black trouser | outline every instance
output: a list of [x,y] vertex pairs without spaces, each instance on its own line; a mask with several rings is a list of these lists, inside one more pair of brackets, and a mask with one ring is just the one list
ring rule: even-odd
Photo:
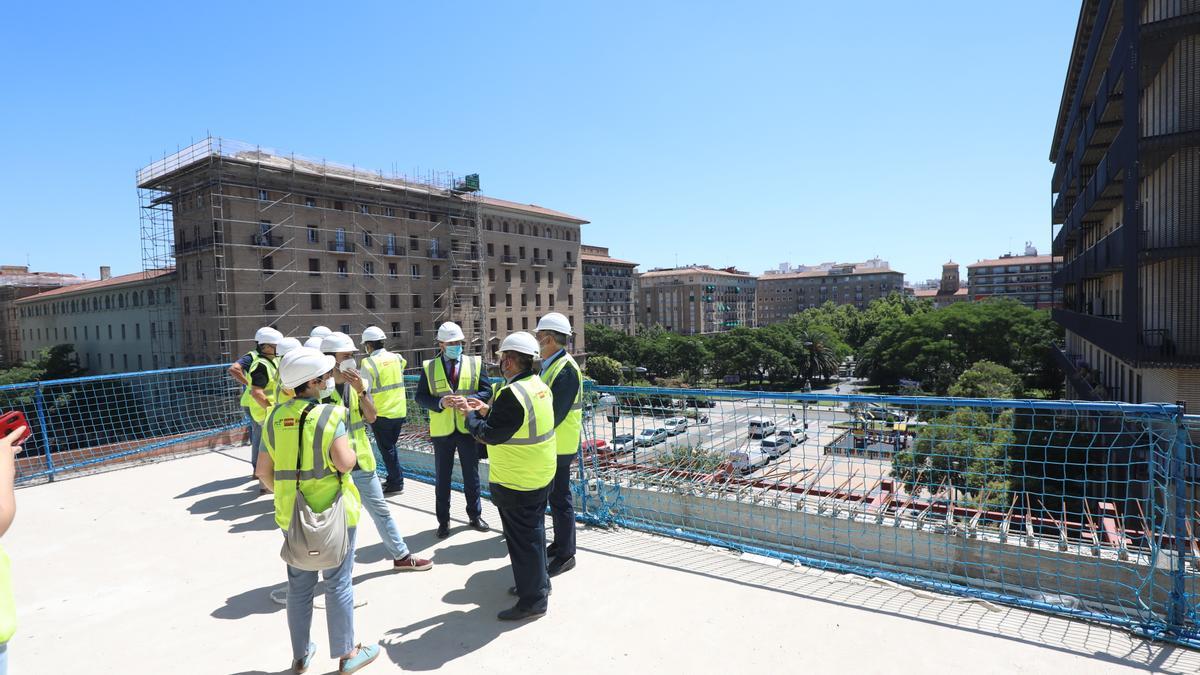
[[575,522],[570,482],[572,462],[577,458],[575,454],[557,456],[557,466],[549,497],[549,505],[552,517],[554,538],[551,547],[554,557],[563,560],[573,557],[576,551]]
[[520,491],[510,489],[496,483],[490,483],[491,499],[500,514],[518,596],[517,607],[538,611],[545,610],[550,586],[547,571],[547,562],[545,550],[545,511],[550,490],[550,485],[534,491]]
[[481,516],[480,486],[477,443],[473,437],[467,434],[456,431],[447,436],[432,438],[435,458],[435,508],[438,524],[448,524],[450,517],[450,502],[452,475],[455,453],[458,455],[462,473],[467,517],[472,520],[477,519]]
[[403,471],[399,463],[395,446],[398,438],[406,421],[406,418],[391,418],[377,417],[376,422],[372,424],[372,429],[379,447],[387,473],[385,488],[395,487],[402,488],[404,481]]

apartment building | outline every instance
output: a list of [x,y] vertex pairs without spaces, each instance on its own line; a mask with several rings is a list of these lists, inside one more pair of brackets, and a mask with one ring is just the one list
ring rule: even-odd
[[968,285],[971,297],[976,300],[985,300],[991,298],[1011,298],[1036,309],[1050,309],[1058,305],[1061,294],[1053,287],[1053,272],[1056,264],[1060,263],[1061,259],[1053,256],[1037,254],[1037,249],[1028,244],[1024,255],[1005,254],[995,259],[981,260],[968,266]]
[[692,265],[684,267],[652,270],[639,275],[637,280],[640,303],[640,325],[659,325],[669,331],[685,335],[719,333],[743,326],[752,327],[756,325],[755,310],[757,278],[732,267],[719,269],[703,265]]
[[489,356],[508,332],[533,329],[540,314],[559,310],[579,326],[574,349],[583,350],[583,296],[579,262],[580,230],[585,220],[543,207],[481,196],[476,175],[460,179],[432,176],[420,181],[390,176],[212,137],[140,170],[138,178],[144,238],[179,270],[182,297],[181,330],[183,361],[188,364],[226,361],[251,348],[255,329],[271,324],[287,335],[306,335],[315,324],[356,335],[372,323],[390,332],[392,349],[403,352],[413,365],[436,352],[436,327],[445,320],[461,323],[472,350]]
[[1183,402],[1193,411],[1200,410],[1200,5],[1176,0],[1085,0],[1082,4],[1050,152],[1054,167],[1052,186],[1053,255],[1062,256],[1062,266],[1052,276],[1054,286],[1063,293],[1062,307],[1052,311],[1055,319],[1066,330],[1065,346],[1059,353],[1071,398]]
[[911,289],[911,295],[916,298],[931,301],[935,309],[944,307],[960,302],[966,302],[971,300],[967,287],[961,285],[960,276],[960,265],[951,260],[943,264],[941,278],[931,285],[928,281],[923,287]]
[[871,301],[904,290],[904,274],[868,260],[868,263],[832,264],[801,272],[770,274],[758,278],[758,325],[767,325],[784,321],[795,313],[830,302],[837,304],[850,304],[864,310]]
[[[177,277],[172,270],[157,270],[110,277],[105,266],[99,280],[64,286],[14,301],[20,323],[22,360],[34,358],[39,350],[66,343],[73,344],[81,367],[91,374],[108,374],[181,366],[178,350],[179,305]],[[162,345],[176,345],[175,351],[153,349],[155,343]]]
[[0,367],[10,367],[23,361],[22,354],[28,351],[22,348],[19,311],[14,301],[52,289],[85,282],[86,280],[75,275],[49,272],[30,272],[28,266],[0,265]]
[[587,323],[598,324],[632,335],[636,331],[637,321],[636,309],[637,289],[636,263],[610,257],[608,247],[582,245],[580,251],[583,275],[584,319]]

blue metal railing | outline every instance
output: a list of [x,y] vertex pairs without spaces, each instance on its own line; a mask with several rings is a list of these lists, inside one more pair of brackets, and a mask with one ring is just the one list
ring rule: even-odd
[[[579,519],[602,526],[618,525],[790,560],[807,566],[878,577],[916,586],[1107,623],[1151,637],[1199,646],[1200,570],[1200,468],[1196,440],[1200,435],[1200,416],[1185,416],[1176,405],[681,389],[589,386],[585,392],[583,445],[575,483]],[[217,365],[1,386],[0,409],[23,409],[35,433],[18,458],[18,483],[48,480],[89,467],[221,442],[237,444],[246,418],[238,403],[240,387]],[[416,478],[431,480],[426,414],[412,402],[402,441]]]

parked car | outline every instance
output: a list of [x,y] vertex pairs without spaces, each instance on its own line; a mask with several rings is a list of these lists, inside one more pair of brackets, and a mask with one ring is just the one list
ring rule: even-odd
[[730,453],[730,461],[733,469],[743,475],[756,471],[772,461],[772,457],[760,448],[747,448],[747,449]]
[[784,453],[788,451],[792,445],[790,437],[781,437],[763,439],[760,444],[761,451],[773,459],[780,457]]
[[749,434],[750,438],[764,438],[774,434],[776,429],[774,422],[760,417],[756,417],[749,420]]
[[688,426],[688,422],[686,418],[680,417],[674,417],[664,420],[663,423],[664,427],[669,435],[676,435],[684,433]]
[[662,428],[655,428],[651,429],[645,429],[639,433],[636,439],[636,445],[639,447],[647,447],[659,444],[665,442],[668,437],[666,429]]
[[698,408],[712,408],[716,407],[716,402],[707,398],[688,398],[684,400],[685,407]]
[[792,446],[797,446],[803,443],[807,440],[807,434],[801,426],[796,428],[778,430],[776,434],[778,438],[785,438],[789,440]]
[[635,446],[635,437],[631,434],[622,434],[613,438],[609,446],[610,451],[614,453],[622,453],[631,451]]

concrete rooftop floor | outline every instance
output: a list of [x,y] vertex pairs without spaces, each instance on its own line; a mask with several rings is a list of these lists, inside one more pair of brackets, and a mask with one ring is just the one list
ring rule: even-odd
[[[495,613],[511,604],[505,591],[512,581],[500,533],[480,534],[460,526],[447,541],[434,538],[433,487],[411,480],[404,494],[389,499],[410,548],[436,560],[432,572],[393,574],[370,519],[362,517],[355,575],[358,640],[384,644],[381,659],[363,672],[426,671],[512,673],[614,672],[950,672],[1100,673],[1129,671],[1200,672],[1200,653],[1139,639],[1118,630],[743,557],[727,551],[634,532],[581,529],[578,568],[556,579],[548,615],[537,621],[513,624],[496,621]],[[285,612],[269,595],[285,583],[270,498],[258,498],[243,448],[178,458],[18,490],[18,519],[2,543],[13,559],[19,629],[9,646],[10,672],[16,674],[109,673],[289,673],[290,657]],[[319,648],[312,672],[333,672],[322,612],[317,609],[312,636]],[[485,501],[485,517],[497,528],[500,519]],[[462,495],[454,493],[452,509],[462,518]]]

